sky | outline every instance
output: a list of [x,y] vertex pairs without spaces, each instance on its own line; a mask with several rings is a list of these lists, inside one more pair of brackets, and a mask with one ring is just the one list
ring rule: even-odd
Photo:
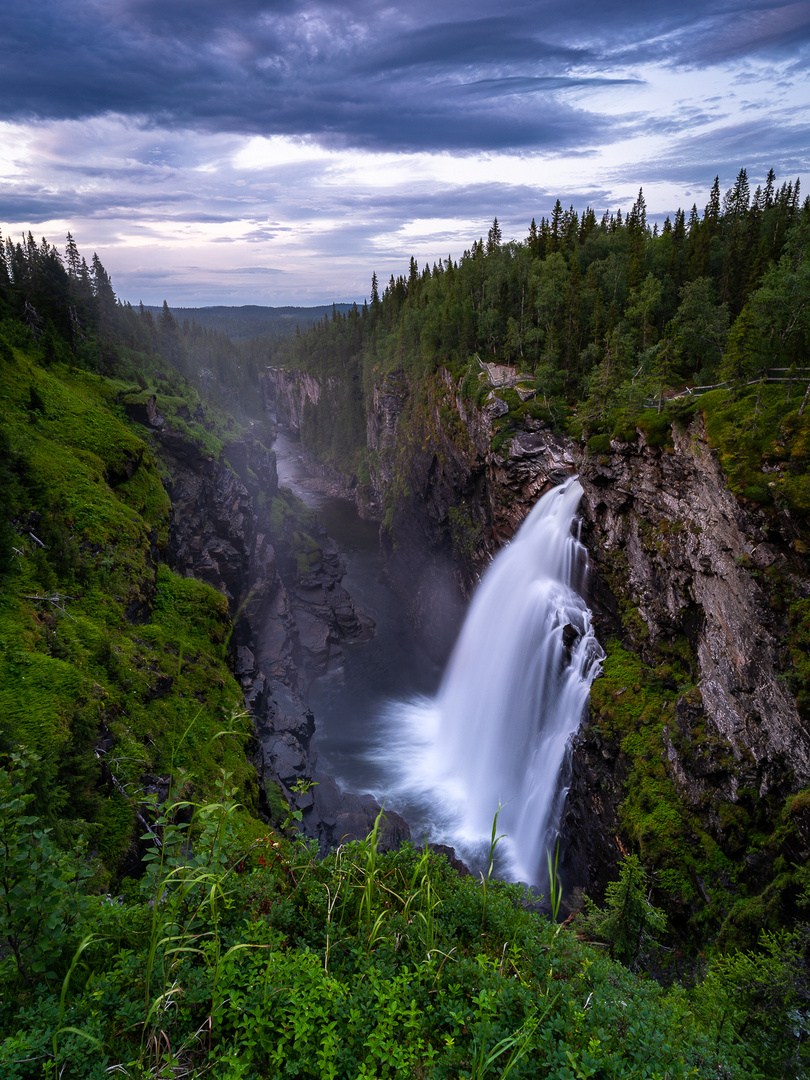
[[498,218],[504,239],[525,239],[531,218],[548,217],[558,196],[565,207],[626,210],[642,186],[651,221],[696,203],[702,212],[716,174],[724,191],[745,167],[753,190],[773,167],[779,183],[801,177],[803,195],[810,193],[810,1],[784,4],[767,0],[457,0],[377,0],[0,0],[0,230],[14,240],[29,230],[62,248],[69,230],[88,261],[97,251],[121,300],[178,306],[352,302],[369,296],[371,275],[406,274],[411,255],[420,265],[463,253]]

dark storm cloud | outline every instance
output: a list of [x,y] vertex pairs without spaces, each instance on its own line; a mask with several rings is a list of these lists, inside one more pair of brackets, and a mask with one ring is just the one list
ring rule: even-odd
[[725,57],[795,49],[810,37],[810,5],[715,1],[686,4],[624,0],[617,4],[505,1],[493,17],[490,4],[439,2],[381,8],[365,0],[349,3],[248,0],[42,0],[6,11],[0,33],[4,59],[0,69],[0,116],[6,119],[84,119],[111,111],[157,124],[216,132],[311,135],[327,145],[401,150],[417,148],[463,150],[582,147],[598,133],[602,142],[616,133],[605,119],[563,103],[556,95],[633,80],[616,64],[655,58],[677,64],[708,64]]
[[358,70],[368,72],[386,72],[432,68],[444,72],[491,65],[546,62],[557,66],[596,61],[596,56],[591,50],[544,41],[511,15],[435,24],[421,27],[398,35],[390,41],[382,41],[373,56],[358,65]]

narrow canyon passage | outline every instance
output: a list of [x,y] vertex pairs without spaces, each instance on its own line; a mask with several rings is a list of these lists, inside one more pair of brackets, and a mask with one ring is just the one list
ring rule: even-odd
[[334,775],[345,790],[370,793],[407,819],[417,844],[424,838],[453,846],[474,867],[486,861],[493,817],[501,806],[498,831],[506,835],[499,852],[499,873],[535,884],[543,878],[546,848],[554,844],[560,772],[568,740],[579,725],[591,682],[600,668],[602,651],[593,634],[588,610],[576,590],[584,584],[587,556],[576,536],[576,509],[583,490],[575,479],[547,494],[533,510],[520,532],[493,562],[474,598],[445,673],[413,634],[401,600],[379,579],[384,565],[375,524],[360,520],[352,503],[316,492],[308,478],[297,440],[282,432],[275,443],[280,481],[310,506],[345,553],[348,571],[342,582],[358,605],[375,619],[377,630],[373,641],[345,647],[343,669],[317,680],[308,697],[316,717],[318,768]]

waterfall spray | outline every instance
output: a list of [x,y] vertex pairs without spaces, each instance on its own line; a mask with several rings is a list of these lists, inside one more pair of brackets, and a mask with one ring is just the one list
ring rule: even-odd
[[576,590],[583,588],[587,567],[586,551],[573,531],[582,486],[573,478],[542,496],[512,541],[492,561],[474,597],[436,698],[392,706],[386,717],[385,748],[377,752],[394,766],[388,799],[408,803],[431,822],[430,837],[454,844],[468,860],[489,842],[493,816],[501,804],[499,829],[507,834],[505,872],[515,879],[536,883],[543,877],[547,847],[553,847],[555,796],[568,741],[579,725],[591,685],[604,656],[591,627],[590,612]]

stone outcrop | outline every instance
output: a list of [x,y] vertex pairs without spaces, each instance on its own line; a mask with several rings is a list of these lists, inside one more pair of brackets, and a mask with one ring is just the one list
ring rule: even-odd
[[[316,722],[304,699],[309,680],[325,672],[340,672],[342,641],[367,639],[373,632],[373,622],[358,611],[340,582],[346,569],[335,542],[320,530],[320,559],[303,575],[297,573],[282,538],[270,537],[268,508],[278,489],[275,455],[253,439],[238,439],[226,446],[220,460],[204,452],[182,432],[152,421],[147,413],[144,418],[156,432],[154,445],[168,471],[167,489],[173,506],[168,558],[174,570],[207,582],[227,597],[234,625],[231,643],[234,672],[241,685],[245,702],[253,718],[258,750],[256,761],[263,786],[277,785],[292,806],[309,811],[302,816],[306,831],[325,845],[340,841],[341,828],[360,839],[370,831],[380,807],[373,799],[342,794],[328,777],[321,782],[331,799],[319,797],[316,804],[303,806],[307,797],[294,790],[300,781],[312,781],[318,764],[310,745]],[[389,815],[391,844],[407,835],[407,825],[395,815]]]
[[[810,594],[806,568],[793,551],[786,536],[760,511],[743,507],[729,490],[698,422],[687,431],[674,433],[674,448],[649,448],[641,437],[631,444],[612,443],[611,453],[581,461],[580,476],[585,492],[581,509],[588,523],[587,535],[600,576],[609,576],[632,597],[653,647],[657,641],[685,635],[698,658],[700,703],[717,737],[732,753],[736,763],[732,774],[713,773],[710,785],[734,802],[739,786],[756,788],[760,795],[782,794],[810,782],[810,734],[785,683],[784,621],[774,602],[774,576],[763,571],[777,571],[796,596]],[[695,802],[704,780],[680,773],[681,785]]]
[[267,368],[262,384],[262,390],[265,407],[270,411],[274,410],[279,424],[296,434],[300,433],[307,401],[317,405],[320,398],[322,389],[319,380],[307,373],[297,370]]

